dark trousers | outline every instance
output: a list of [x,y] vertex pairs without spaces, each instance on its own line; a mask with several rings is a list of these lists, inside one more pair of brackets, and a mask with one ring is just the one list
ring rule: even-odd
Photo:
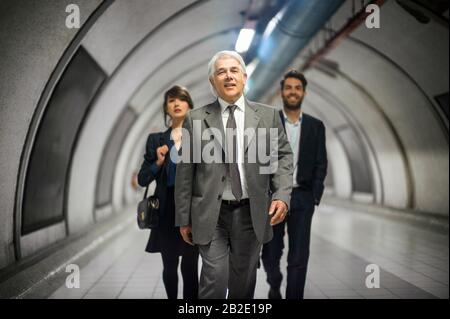
[[267,274],[267,281],[272,288],[277,290],[280,288],[283,277],[280,270],[280,261],[284,247],[284,240],[285,226],[287,223],[289,246],[287,262],[287,280],[286,299],[303,299],[304,289],[306,278],[309,255],[310,237],[311,224],[314,211],[314,198],[312,192],[307,192],[294,188],[291,196],[290,211],[284,222],[273,227],[274,235],[273,239],[263,246],[262,255],[263,266]]
[[[199,254],[197,246],[191,249],[189,246],[189,249],[185,249],[181,261],[181,272],[183,279],[183,299],[198,299],[198,258]],[[178,272],[179,257],[177,253],[161,252],[163,264],[163,280],[168,299],[177,299],[178,291]]]
[[220,211],[219,219],[215,229],[212,241],[206,245],[199,245],[199,248],[203,263],[201,273],[199,293],[199,299],[225,299],[228,287],[228,299],[253,299],[256,281],[257,266],[261,249],[261,245],[257,239],[253,229],[249,205],[241,206],[237,206],[222,204]]

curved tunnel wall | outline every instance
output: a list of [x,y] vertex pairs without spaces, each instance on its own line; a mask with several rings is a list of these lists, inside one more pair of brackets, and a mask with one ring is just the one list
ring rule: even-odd
[[33,148],[30,155],[25,182],[22,207],[21,234],[24,235],[64,220],[66,187],[72,152],[83,121],[88,112],[91,101],[105,79],[105,74],[92,59],[85,50],[79,48],[69,63],[54,90],[40,121],[39,127],[36,133]]
[[[0,268],[12,263],[17,255],[13,243],[21,238],[14,235],[14,231],[20,232],[21,215],[14,216],[16,199],[16,190],[23,187],[23,180],[19,180],[21,160],[27,156],[25,150],[31,150],[38,122],[42,111],[47,101],[41,99],[47,92],[52,90],[57,81],[51,82],[53,73],[60,74],[59,66],[65,67],[65,63],[59,64],[77,33],[78,29],[68,29],[65,25],[66,14],[65,9],[71,1],[52,1],[45,5],[40,2],[32,1],[1,1],[0,6],[0,73],[3,79],[0,83],[0,178],[1,182],[0,191],[0,201],[2,208],[0,212]],[[23,250],[23,254],[30,253],[66,235],[64,223],[57,229],[53,228],[50,232],[35,234],[44,245],[33,246],[34,238],[30,237]],[[102,1],[81,0],[77,2],[81,10],[80,21],[82,27]],[[48,19],[49,15],[56,19]]]
[[[363,24],[326,56],[326,62],[306,72],[307,77],[314,81],[321,92],[313,88],[305,102],[305,109],[320,114],[323,119],[330,124],[331,133],[342,125],[350,125],[360,138],[368,153],[374,184],[374,203],[390,207],[410,209],[417,211],[448,216],[448,119],[440,117],[435,97],[448,91],[448,26],[432,19],[429,24],[421,24],[397,5],[396,1],[388,1],[381,9],[381,29],[367,29]],[[333,18],[333,25],[343,25],[350,9],[344,6]],[[352,185],[342,185],[345,179],[337,178],[338,173],[334,171],[335,193],[340,188],[353,189]],[[273,91],[265,97],[272,103],[280,106],[280,100],[274,96],[277,94]],[[291,65],[300,67],[306,59],[302,52]],[[349,115],[346,120],[337,114],[338,109]],[[321,33],[312,42],[311,47],[320,42]],[[330,161],[335,156],[331,152]]]
[[[73,168],[71,174],[71,184],[69,198],[68,214],[70,231],[77,231],[92,222],[92,213],[95,209],[94,204],[95,189],[105,185],[97,185],[96,180],[102,157],[102,151],[105,147],[117,119],[137,89],[150,73],[159,68],[175,52],[187,47],[191,44],[209,36],[241,25],[242,20],[239,12],[247,7],[248,3],[240,1],[235,1],[234,5],[220,1],[198,1],[189,6],[185,0],[179,2],[170,2],[173,11],[165,18],[153,6],[147,13],[149,21],[152,14],[161,21],[165,21],[146,36],[111,76],[108,84],[98,98],[87,122],[80,138],[80,142],[75,154]],[[109,50],[114,50],[114,46],[120,46],[121,42],[100,41],[107,37],[103,32],[110,29],[106,25],[125,20],[127,16],[136,11],[129,8],[131,6],[117,2],[110,7],[109,15],[103,20],[99,20],[99,27],[86,37],[97,40],[86,46],[92,55],[98,59],[103,59],[96,49],[98,47],[109,46]],[[199,17],[211,15],[211,20],[203,20],[188,29],[184,27]],[[132,30],[124,29],[121,32],[132,32]],[[93,164],[87,166],[83,164],[88,162]],[[127,33],[122,36],[133,36]],[[165,8],[169,5],[164,1]],[[143,14],[143,10],[138,11]]]

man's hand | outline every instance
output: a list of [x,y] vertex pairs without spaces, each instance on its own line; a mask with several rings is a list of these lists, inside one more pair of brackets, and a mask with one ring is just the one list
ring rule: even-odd
[[192,235],[191,230],[192,232],[192,227],[191,225],[188,225],[184,226],[180,226],[180,232],[184,241],[189,244],[193,246],[194,246],[194,244],[192,240]]
[[273,200],[270,207],[269,211],[269,215],[272,216],[270,223],[273,226],[283,221],[287,213],[288,209],[286,203],[280,200]]
[[157,159],[156,164],[160,167],[162,166],[165,160],[165,157],[169,150],[168,146],[166,145],[162,145],[164,146],[161,146],[156,149]]

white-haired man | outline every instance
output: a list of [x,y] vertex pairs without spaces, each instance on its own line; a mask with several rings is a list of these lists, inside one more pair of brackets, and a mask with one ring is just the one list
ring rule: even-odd
[[[199,298],[224,299],[227,295],[231,299],[244,299],[253,298],[256,281],[256,270],[262,245],[273,237],[272,226],[283,221],[288,210],[292,185],[293,162],[292,153],[278,113],[274,108],[246,100],[244,96],[244,90],[247,79],[245,64],[241,56],[233,51],[221,51],[214,55],[209,64],[209,81],[217,99],[213,103],[189,112],[183,124],[183,151],[199,152],[204,155],[204,150],[211,142],[202,138],[206,136],[213,136],[212,142],[220,146],[220,161],[194,160],[195,154],[177,165],[175,188],[176,222],[185,242],[198,245],[203,263],[199,287]],[[275,157],[276,167],[269,172],[265,171],[267,163],[258,157],[255,150],[262,145],[270,149],[270,154]],[[196,143],[194,136],[202,136],[201,148],[192,147]]]

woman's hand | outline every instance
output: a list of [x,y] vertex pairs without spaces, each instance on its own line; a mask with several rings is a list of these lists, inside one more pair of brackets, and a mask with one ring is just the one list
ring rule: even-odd
[[160,167],[162,166],[165,160],[165,157],[169,150],[168,146],[166,145],[162,145],[164,146],[161,146],[156,149],[157,159],[156,164]]

